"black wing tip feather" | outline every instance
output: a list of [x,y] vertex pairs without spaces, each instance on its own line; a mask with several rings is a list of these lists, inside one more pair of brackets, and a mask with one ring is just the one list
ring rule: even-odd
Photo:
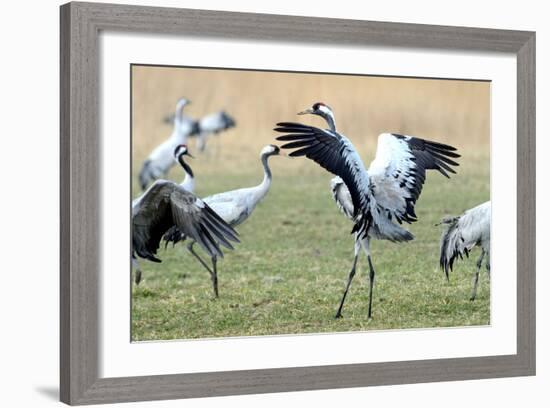
[[304,137],[304,133],[305,134],[313,133],[316,128],[311,126],[295,122],[279,122],[273,130],[280,133],[297,133],[296,137],[297,136]]
[[[204,211],[202,220],[199,218],[186,227],[182,225],[178,227],[176,219],[175,223],[164,232],[161,237],[165,242],[165,250],[171,241],[174,246],[181,241],[185,241],[187,238],[191,239],[195,242],[211,257],[217,256],[218,257],[223,258],[223,253],[220,247],[220,243],[228,249],[233,249],[231,245],[227,246],[219,236],[224,234],[212,226],[211,218],[209,219],[208,211]],[[181,228],[185,228],[185,233],[183,233]]]
[[275,124],[278,127],[290,127],[305,128],[309,128],[309,126],[298,122],[279,122]]
[[425,143],[430,146],[436,149],[438,149],[444,151],[456,152],[457,148],[453,146],[446,144],[429,140],[424,140]]
[[[203,214],[204,218],[195,225],[195,233],[190,236],[210,257],[217,256],[223,258],[223,252],[220,247],[221,245],[230,250],[235,249],[229,241],[239,243],[238,232],[229,225],[216,213],[206,204]],[[163,238],[165,242],[165,248],[170,241],[174,244],[185,240],[185,237],[175,224],[164,234]]]
[[159,263],[163,262],[162,261],[154,255],[155,254],[148,249],[141,248],[135,249],[135,244],[133,249],[136,254],[141,258],[146,259],[152,262]]
[[[453,271],[453,267],[455,262],[458,258],[463,259],[463,255],[458,248],[454,248],[448,257],[451,236],[456,228],[458,221],[461,217],[455,217],[447,221],[445,219],[440,223],[448,224],[447,228],[445,228],[442,234],[440,248],[440,268],[444,271],[447,281],[449,281],[449,274]],[[468,251],[466,248],[465,253],[468,258]]]
[[205,208],[208,215],[218,228],[225,233],[225,236],[235,242],[240,243],[238,232],[230,225],[225,222],[212,208],[205,204]]

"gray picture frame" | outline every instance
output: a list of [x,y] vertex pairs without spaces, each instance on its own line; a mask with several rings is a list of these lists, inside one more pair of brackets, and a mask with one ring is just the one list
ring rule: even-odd
[[[535,375],[535,32],[364,21],[105,4],[70,3],[60,7],[61,34],[60,39],[61,64],[60,107],[60,216],[61,220],[60,271],[60,401],[73,405],[308,390]],[[516,54],[517,61],[517,353],[513,355],[272,369],[116,378],[99,378],[98,319],[100,253],[99,204],[100,191],[99,84],[99,34],[102,30],[237,39],[351,45],[359,47],[371,45],[507,53]]]

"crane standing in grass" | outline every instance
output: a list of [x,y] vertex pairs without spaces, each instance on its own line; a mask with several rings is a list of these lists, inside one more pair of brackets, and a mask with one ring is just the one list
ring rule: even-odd
[[447,228],[443,231],[440,243],[440,266],[444,270],[447,280],[449,279],[449,270],[452,271],[454,262],[458,258],[462,259],[464,255],[468,257],[471,250],[476,246],[481,247],[481,253],[476,264],[477,267],[472,279],[473,285],[470,300],[474,301],[476,297],[480,270],[485,257],[485,265],[489,277],[490,275],[490,240],[491,218],[491,201],[486,202],[466,211],[461,216],[444,218],[440,224],[446,224]]
[[451,166],[459,166],[456,162],[450,159],[460,157],[452,146],[403,135],[386,133],[379,135],[376,157],[367,170],[350,140],[336,131],[335,118],[331,109],[328,105],[318,102],[308,109],[298,114],[313,114],[325,118],[330,128],[326,130],[293,122],[278,123],[275,131],[286,134],[276,139],[288,142],[280,148],[297,149],[290,153],[291,157],[304,156],[316,162],[324,168],[339,177],[332,180],[332,189],[335,200],[344,213],[355,223],[351,233],[355,233],[354,258],[346,287],[335,317],[340,319],[344,302],[354,277],[359,253],[361,248],[366,252],[369,268],[369,293],[368,318],[372,318],[372,295],[375,273],[370,254],[370,240],[374,238],[400,242],[412,240],[414,236],[399,225],[403,222],[411,223],[418,220],[413,207],[420,195],[426,176],[426,170],[433,169],[448,177],[448,173],[455,173]]
[[[241,224],[247,220],[261,200],[267,195],[271,186],[272,178],[272,174],[268,162],[269,157],[281,154],[279,147],[274,145],[267,145],[260,151],[260,158],[264,172],[264,176],[262,181],[259,185],[252,187],[233,190],[209,196],[202,200],[226,222],[233,228]],[[196,241],[177,226],[174,226],[165,234],[164,239],[167,246],[170,241],[175,245],[177,242],[182,241],[189,237],[193,240],[187,244],[187,248],[190,252],[212,276],[214,296],[218,298],[217,263],[217,258],[216,254],[209,254],[211,259],[211,267],[194,251],[193,247]]]

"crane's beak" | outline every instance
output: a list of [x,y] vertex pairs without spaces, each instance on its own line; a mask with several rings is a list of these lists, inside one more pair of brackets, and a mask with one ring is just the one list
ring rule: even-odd
[[187,152],[186,155],[191,158],[194,159],[195,158],[191,153]]
[[310,108],[309,108],[305,110],[297,113],[297,115],[312,114],[314,113],[312,109]]

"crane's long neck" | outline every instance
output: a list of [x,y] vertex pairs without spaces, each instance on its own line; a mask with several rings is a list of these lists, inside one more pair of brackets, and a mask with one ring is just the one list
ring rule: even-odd
[[331,111],[326,111],[328,112],[323,112],[323,114],[321,116],[326,120],[330,130],[332,131],[336,131],[336,127],[334,115]]
[[186,143],[187,135],[190,133],[191,121],[183,112],[183,106],[178,105],[176,109],[174,123],[174,130],[173,135],[178,139],[178,143]]
[[194,192],[195,188],[195,180],[193,176],[191,175],[186,171],[185,172],[185,176],[184,180],[179,184],[188,191],[192,193]]
[[256,202],[258,202],[265,197],[269,190],[271,185],[272,179],[272,174],[268,162],[269,154],[261,154],[261,161],[263,166],[264,172],[264,177],[262,181],[256,188],[256,193],[255,198]]
[[184,180],[179,184],[189,192],[194,192],[195,184],[194,174],[190,166],[184,161],[183,157],[180,157],[178,160],[185,173],[185,177]]

